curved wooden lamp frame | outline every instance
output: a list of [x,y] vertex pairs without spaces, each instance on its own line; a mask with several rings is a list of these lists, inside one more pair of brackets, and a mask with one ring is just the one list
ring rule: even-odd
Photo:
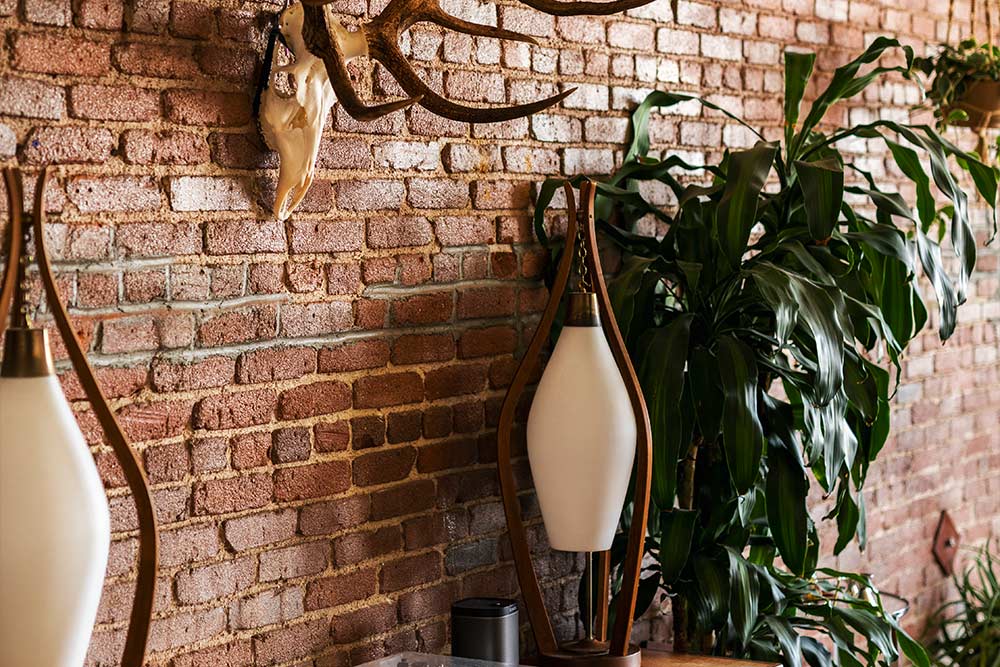
[[[135,502],[139,525],[138,571],[135,594],[121,662],[121,667],[143,667],[154,601],[158,563],[158,535],[155,514],[146,476],[134,451],[129,444],[96,379],[59,295],[49,259],[44,237],[45,210],[44,193],[47,182],[47,170],[43,169],[39,176],[34,194],[34,212],[32,222],[38,266],[48,304],[78,379],[123,472]],[[7,259],[0,297],[0,334],[6,331],[11,305],[18,291],[18,267],[22,257],[26,254],[24,234],[23,187],[21,171],[5,167],[4,172],[10,215]]]
[[[557,667],[563,665],[586,665],[592,667],[634,667],[640,663],[640,652],[629,643],[636,602],[650,495],[652,446],[648,413],[639,383],[615,320],[604,280],[597,247],[594,215],[595,183],[585,180],[581,186],[581,211],[578,217],[574,190],[569,183],[564,184],[568,208],[567,247],[562,256],[546,307],[526,353],[514,376],[502,406],[498,428],[498,467],[503,503],[521,592],[540,655],[539,664]],[[521,512],[511,459],[512,433],[517,406],[528,383],[534,374],[568,284],[574,258],[572,248],[579,225],[583,226],[587,268],[593,281],[603,329],[626,385],[637,424],[636,468],[634,495],[634,511],[624,565],[624,576],[607,654],[593,655],[574,653],[561,648],[556,640],[533,566]],[[596,595],[599,601],[607,600],[609,595],[609,552],[598,554]],[[597,604],[594,632],[597,640],[606,641],[608,629],[608,604]]]

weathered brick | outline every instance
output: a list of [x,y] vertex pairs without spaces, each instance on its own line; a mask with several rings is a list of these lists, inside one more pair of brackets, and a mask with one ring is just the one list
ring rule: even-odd
[[386,483],[406,478],[409,474],[416,459],[416,450],[410,446],[396,449],[376,451],[356,457],[353,462],[353,476],[354,484],[358,486],[368,486]]
[[411,556],[387,562],[382,567],[379,581],[381,592],[392,592],[430,582],[435,580],[441,576],[441,555],[435,551],[424,554]]
[[268,631],[253,637],[253,647],[257,665],[271,665],[283,663],[306,657],[326,647],[330,640],[330,631],[328,619],[314,619],[286,627]]
[[[215,177],[181,176],[169,180],[170,202],[171,208],[176,211],[188,212],[195,211],[244,211],[252,208],[252,198],[249,193],[249,185],[241,179],[228,177]],[[284,239],[282,234],[281,239],[281,250],[284,250]],[[209,226],[210,233],[213,228]],[[210,240],[209,247],[213,245]]]
[[453,337],[449,334],[409,334],[400,337],[393,344],[391,359],[393,364],[400,365],[413,364],[436,361],[445,361],[451,359],[455,356],[455,343]]
[[304,543],[265,552],[260,555],[260,563],[259,578],[260,582],[284,581],[319,573],[326,569],[330,550],[329,546],[325,541]]
[[68,127],[41,127],[32,131],[25,141],[24,155],[26,162],[38,164],[69,163],[102,163],[108,160],[115,145],[115,137],[106,129],[99,129]]
[[305,598],[305,608],[310,611],[338,606],[358,600],[362,600],[375,594],[377,584],[375,568],[366,568],[346,574],[341,574],[309,582]]
[[274,496],[277,501],[281,502],[319,498],[347,491],[351,484],[351,463],[346,461],[339,460],[280,469],[274,472]]
[[237,428],[266,423],[272,419],[277,405],[278,397],[276,392],[271,389],[256,390],[210,396],[200,400],[196,406],[194,419],[196,427],[211,430]]
[[150,121],[156,119],[160,112],[159,94],[154,90],[130,86],[110,86],[82,84],[71,87],[69,102],[71,116],[88,120],[139,121]]
[[402,325],[414,325],[429,324],[447,321],[451,319],[454,308],[454,298],[451,292],[441,292],[432,294],[422,294],[393,301],[391,307],[393,324]]
[[371,559],[377,558],[381,559],[386,555],[402,549],[403,544],[401,531],[398,526],[388,526],[374,530],[354,532],[335,539],[333,543],[334,563],[339,568],[344,568]]
[[288,304],[283,307],[281,313],[281,331],[284,336],[297,337],[320,336],[346,330],[352,326],[354,321],[353,309],[350,302],[340,301],[306,304]]
[[317,354],[313,348],[270,348],[251,351],[240,356],[236,372],[239,383],[250,384],[295,379],[315,372],[317,367]]
[[263,473],[250,475],[208,480],[197,484],[194,489],[194,508],[196,515],[217,515],[264,507],[271,501],[273,485],[269,474]]
[[184,605],[200,604],[239,592],[250,587],[256,579],[256,559],[246,557],[182,571],[175,576],[175,588],[178,601]]
[[301,508],[299,523],[301,532],[305,535],[328,535],[342,530],[360,525],[368,519],[372,499],[367,495],[354,495],[333,501],[310,504]]
[[317,416],[333,414],[351,408],[352,395],[350,386],[343,382],[337,381],[325,381],[297,387],[282,392],[279,400],[278,409],[279,416],[283,419],[300,419]]
[[245,94],[212,91],[171,89],[164,94],[166,117],[173,122],[184,125],[203,126],[238,127],[246,125],[251,119],[249,100]]
[[423,381],[417,373],[411,372],[362,377],[354,382],[354,402],[356,407],[361,408],[384,407],[419,402],[424,398]]
[[132,212],[157,210],[160,206],[161,198],[159,187],[154,179],[147,177],[120,176],[96,178],[86,177],[75,177],[69,180],[66,190],[68,198],[82,213],[91,213],[111,211]]
[[16,35],[13,41],[13,68],[23,71],[96,77],[107,73],[110,68],[110,44],[71,37],[46,34],[21,33]]
[[222,531],[225,542],[229,549],[237,552],[283,541],[291,538],[296,534],[297,512],[293,509],[274,512],[255,514],[227,520],[222,524]]
[[25,117],[58,120],[66,114],[66,97],[63,87],[31,79],[25,79],[7,76],[0,79],[0,114]]

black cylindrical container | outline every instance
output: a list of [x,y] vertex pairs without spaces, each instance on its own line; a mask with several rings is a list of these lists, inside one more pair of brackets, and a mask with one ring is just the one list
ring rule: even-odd
[[519,665],[519,633],[518,606],[516,600],[493,598],[469,598],[455,602],[452,606],[452,656],[492,661],[512,665]]

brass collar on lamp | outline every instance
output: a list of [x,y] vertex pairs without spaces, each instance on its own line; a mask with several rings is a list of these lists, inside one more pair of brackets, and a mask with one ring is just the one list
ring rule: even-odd
[[564,322],[564,326],[591,327],[597,327],[601,326],[597,295],[593,292],[577,292],[569,292],[567,304],[566,315]]
[[42,377],[55,374],[54,366],[49,348],[48,333],[45,329],[21,328],[7,328],[4,344],[3,360],[0,366],[0,377],[17,378]]
[[[651,482],[652,448],[649,420],[641,390],[612,311],[597,252],[593,211],[596,186],[587,180],[581,185],[581,216],[577,217],[575,191],[565,183],[568,212],[567,240],[547,304],[524,357],[513,378],[501,409],[497,435],[497,462],[504,508],[521,594],[538,649],[538,664],[544,667],[639,667],[642,654],[630,641],[642,561]],[[621,451],[634,451],[634,479],[633,512],[613,627],[609,633],[610,563],[608,550],[597,550],[597,609],[586,615],[587,638],[563,645],[558,644],[533,565],[511,458],[515,417],[528,384],[535,378],[538,364],[567,289],[575,258],[580,260],[580,291],[569,293],[564,326],[548,367],[552,367],[566,334],[572,332],[576,351],[569,352],[591,356],[565,358],[553,375],[565,388],[589,383],[575,378],[582,370],[611,390],[606,404],[591,408],[597,411],[605,410],[631,423],[617,430],[619,439],[632,438]],[[588,531],[559,530],[562,549],[608,545],[608,527],[613,535],[622,505],[602,507],[600,521],[595,521]],[[557,498],[551,527],[540,493],[539,502],[553,548],[557,535],[551,528],[573,527],[572,515],[557,516],[560,509]],[[616,479],[624,463],[626,476],[632,472],[632,457],[613,457]],[[550,461],[539,460],[549,469],[568,458],[557,455]],[[528,436],[529,461],[535,474],[532,458],[532,437]],[[546,378],[544,372],[535,395],[536,402]],[[546,404],[559,405],[558,392],[551,392],[556,398]],[[621,484],[611,485],[621,493]],[[584,517],[583,524],[596,517]],[[564,404],[578,399],[565,398]],[[592,632],[590,616],[595,620]]]
[[[10,218],[6,248],[7,262],[0,287],[0,334],[5,334],[4,355],[0,368],[0,413],[0,456],[4,458],[0,530],[0,571],[5,595],[0,602],[0,664],[43,664],[47,667],[77,667],[84,660],[103,584],[110,537],[110,521],[105,493],[85,440],[55,374],[46,330],[32,327],[28,315],[26,269],[33,258],[25,251],[31,236],[25,222],[21,171],[7,167],[4,172]],[[34,193],[34,215],[30,217],[39,274],[49,308],[80,385],[123,472],[136,507],[139,529],[136,588],[120,666],[143,667],[154,601],[158,556],[158,538],[155,514],[145,474],[94,377],[94,373],[59,296],[45,244],[44,201],[47,173],[43,168]]]

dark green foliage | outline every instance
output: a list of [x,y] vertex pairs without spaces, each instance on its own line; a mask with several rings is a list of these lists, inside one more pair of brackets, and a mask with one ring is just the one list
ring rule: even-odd
[[[623,252],[624,266],[610,287],[614,309],[649,405],[654,441],[654,488],[646,545],[650,564],[641,583],[645,600],[657,586],[689,622],[675,626],[681,646],[740,657],[783,659],[786,665],[889,665],[897,656],[894,631],[904,654],[918,667],[928,665],[927,655],[886,613],[872,583],[859,575],[817,569],[820,539],[806,499],[814,482],[836,502],[826,519],[837,523],[836,553],[855,540],[865,543],[865,476],[886,441],[899,356],[928,320],[915,275],[918,264],[933,287],[941,313],[939,337],[949,338],[976,259],[969,201],[950,168],[956,163],[969,172],[977,190],[993,210],[997,196],[997,172],[945,140],[933,128],[882,121],[826,133],[818,131],[826,110],[889,72],[908,74],[912,53],[894,40],[880,38],[856,60],[840,68],[799,122],[799,106],[815,60],[811,54],[786,54],[786,132],[782,143],[760,141],[751,149],[727,152],[718,165],[694,166],[670,154],[660,159],[649,155],[648,125],[653,109],[698,99],[686,94],[654,92],[634,111],[632,141],[623,167],[596,187],[598,228]],[[886,144],[900,171],[916,185],[916,209],[896,192],[886,191],[838,149],[838,142],[859,137]],[[643,181],[666,185],[679,203],[673,215],[648,203],[639,190]],[[541,188],[535,218],[537,235],[548,246],[542,215],[561,182],[548,180]],[[665,223],[666,233],[656,239],[634,231],[640,219]],[[905,67],[872,66],[889,49],[904,51]],[[951,273],[943,263],[941,242],[946,235],[957,260]],[[621,563],[624,541],[612,548],[612,563]],[[932,187],[948,205],[940,216]],[[855,598],[839,580],[862,590]],[[834,648],[831,653],[815,636],[825,636]],[[622,524],[633,514],[626,506]]]
[[931,655],[937,665],[956,667],[1000,667],[1000,557],[989,550],[991,545],[987,543],[979,550],[974,563],[968,567],[960,577],[956,575],[954,581],[959,597],[941,608],[930,625],[941,634],[930,646]]
[[[960,119],[949,116],[951,106],[957,101],[961,100],[971,83],[979,80],[1000,81],[1000,45],[992,45],[986,42],[980,43],[974,39],[965,39],[956,46],[944,44],[934,56],[914,59],[915,68],[931,79],[926,96],[934,103],[937,122],[942,129],[951,121]],[[960,116],[964,116],[964,112],[958,112]]]

